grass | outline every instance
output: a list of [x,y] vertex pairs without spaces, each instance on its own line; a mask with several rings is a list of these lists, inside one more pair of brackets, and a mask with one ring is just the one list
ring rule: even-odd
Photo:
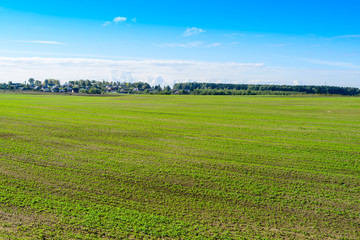
[[136,96],[102,97],[40,95],[0,94],[0,238],[11,239],[357,239],[360,234],[360,97],[291,97],[257,96]]

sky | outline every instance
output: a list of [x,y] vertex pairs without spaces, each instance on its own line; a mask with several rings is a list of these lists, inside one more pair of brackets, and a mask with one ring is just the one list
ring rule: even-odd
[[141,81],[156,85],[172,85],[177,82],[207,82],[263,84],[312,85],[324,85],[354,87],[360,87],[360,1],[338,0],[316,1],[301,0],[288,1],[266,0],[224,0],[220,1],[214,0],[155,0],[151,1],[137,0],[130,1],[114,0],[93,1],[73,0],[52,1],[38,0],[0,0],[0,82],[23,82],[31,78],[42,80],[49,78],[58,79],[62,82],[81,79],[117,81]]

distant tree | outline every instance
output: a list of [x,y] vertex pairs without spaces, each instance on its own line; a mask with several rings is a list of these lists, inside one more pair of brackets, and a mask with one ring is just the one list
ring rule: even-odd
[[156,85],[154,88],[156,89],[154,90],[161,91],[162,91],[162,89],[160,85]]
[[80,88],[84,88],[85,86],[85,81],[81,79],[81,81],[80,79],[78,84]]
[[87,87],[91,87],[92,85],[90,81],[91,80],[85,80],[85,86]]
[[34,85],[35,79],[33,78],[29,78],[29,80],[28,81],[30,85]]
[[188,93],[188,91],[184,89],[182,89],[178,91],[178,94],[183,95],[189,94]]
[[48,84],[50,85],[54,85],[59,86],[60,85],[60,81],[56,79],[48,79]]
[[152,87],[147,83],[143,83],[143,88],[145,89],[149,89]]
[[89,89],[88,92],[88,93],[93,94],[101,94],[101,90],[94,87],[93,87]]

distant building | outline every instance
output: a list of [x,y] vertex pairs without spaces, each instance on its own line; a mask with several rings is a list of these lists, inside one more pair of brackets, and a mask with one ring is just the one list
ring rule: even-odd
[[54,86],[51,88],[51,92],[59,92],[59,87],[58,86]]
[[128,94],[128,91],[124,89],[120,89],[119,92],[119,93],[124,94]]

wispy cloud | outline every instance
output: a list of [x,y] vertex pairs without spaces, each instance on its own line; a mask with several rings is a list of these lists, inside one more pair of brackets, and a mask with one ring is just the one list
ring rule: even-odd
[[107,21],[103,23],[102,26],[104,26],[104,27],[112,24],[111,23],[110,21]]
[[216,47],[223,45],[220,43],[214,43],[210,44],[204,46],[207,48]]
[[206,31],[200,28],[192,27],[193,28],[188,28],[184,31],[183,36],[188,37],[194,35],[200,34],[206,32]]
[[195,42],[179,43],[165,43],[157,46],[162,47],[173,47],[190,48],[194,48],[203,46],[203,43],[199,41],[193,41]]
[[31,77],[38,79],[55,78],[65,81],[76,79],[91,79],[100,80],[105,79],[113,81],[143,81],[165,85],[172,85],[176,82],[193,81],[198,81],[233,82],[237,82],[241,79],[250,71],[255,72],[264,67],[264,63],[246,63],[224,62],[208,62],[175,60],[121,60],[117,61],[98,59],[76,58],[18,58],[0,57],[0,68],[2,73],[0,76],[0,82],[10,79],[14,81],[22,81]]
[[334,38],[360,38],[360,34],[357,34],[353,35],[343,35],[337,36]]
[[21,41],[24,42],[31,43],[44,44],[59,45],[63,45],[64,43],[59,42],[55,41]]
[[190,48],[208,48],[217,47],[223,45],[220,43],[214,43],[206,44],[200,41],[191,41],[193,42],[181,43],[169,43],[159,44],[155,46],[162,47],[173,47]]
[[234,38],[243,37],[246,35],[242,33],[231,33],[230,34],[226,34],[223,36],[230,38]]
[[[107,26],[111,25],[113,23],[117,24],[123,22],[127,22],[128,18],[127,17],[123,17],[120,16],[116,17],[111,21],[107,21],[102,24],[102,26],[106,27]],[[130,21],[134,23],[136,22],[136,18],[131,19]]]
[[297,86],[298,85],[300,85],[299,81],[295,80],[294,79],[293,84]]
[[275,84],[291,84],[322,85],[326,81],[328,85],[347,86],[360,87],[360,69],[344,70],[325,69],[325,70],[304,69],[296,68],[272,67],[266,66],[262,63],[213,62],[190,61],[176,60],[118,60],[118,61],[99,59],[77,58],[18,58],[0,57],[0,82],[6,82],[10,79],[15,82],[22,82],[31,77],[42,80],[48,78],[55,78],[64,81],[68,81],[76,79],[89,79],[100,80],[105,79],[111,81],[144,81],[151,84],[172,85],[177,82],[187,82],[191,81],[202,82],[242,83]]
[[277,48],[286,46],[286,44],[266,44],[268,45],[266,46],[273,47]]
[[360,65],[356,65],[352,63],[347,62],[331,61],[324,60],[314,59],[305,58],[304,61],[311,63],[325,65],[342,68],[355,69],[359,69],[360,71]]
[[127,20],[127,18],[126,17],[122,17],[118,16],[120,17],[115,17],[113,20],[113,22],[117,23],[122,22],[128,21]]

